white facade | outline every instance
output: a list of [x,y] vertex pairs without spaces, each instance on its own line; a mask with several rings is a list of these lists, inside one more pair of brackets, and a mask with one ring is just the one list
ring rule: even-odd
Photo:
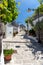
[[31,24],[28,22],[28,30],[31,30],[32,28]]
[[13,36],[13,26],[7,25],[6,26],[6,38],[12,38]]
[[33,29],[32,28],[31,24],[27,25],[29,26],[29,30]]
[[[37,21],[38,23],[38,18],[34,20],[33,23],[35,25],[36,25]],[[40,23],[43,18],[43,16],[42,16],[40,18],[39,16],[39,21]]]
[[20,31],[20,26],[18,26],[18,34]]

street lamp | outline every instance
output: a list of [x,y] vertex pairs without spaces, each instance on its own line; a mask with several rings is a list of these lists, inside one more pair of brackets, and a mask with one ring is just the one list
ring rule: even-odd
[[[40,25],[38,25],[38,35],[39,39],[38,37],[38,43],[41,43],[40,36]],[[37,10],[37,9],[32,9],[28,8],[28,12]],[[37,12],[38,16],[38,24],[40,20],[39,19],[39,9],[38,7],[38,14]]]

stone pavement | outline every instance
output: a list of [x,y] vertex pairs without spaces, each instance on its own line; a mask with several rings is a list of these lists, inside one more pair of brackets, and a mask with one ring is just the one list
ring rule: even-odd
[[43,65],[43,47],[37,43],[37,42],[30,38],[31,37],[26,36],[24,31],[21,31],[20,33],[16,35],[13,39],[9,38],[11,39],[4,39],[3,42],[4,40],[3,44],[3,48],[6,49],[7,48],[8,49],[13,48],[11,49],[17,50],[17,53],[13,53],[12,58],[12,60],[8,63],[4,64],[7,65]]

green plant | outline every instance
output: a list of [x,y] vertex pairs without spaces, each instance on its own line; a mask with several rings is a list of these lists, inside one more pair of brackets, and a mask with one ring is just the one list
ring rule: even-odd
[[40,4],[43,4],[43,0],[38,0]]
[[5,48],[4,52],[4,56],[13,55],[11,54],[15,51],[12,49],[10,49],[6,50]]
[[18,2],[17,4],[15,0],[2,0],[2,2],[0,4],[0,16],[1,22],[5,23],[5,25],[8,21],[10,23],[11,22],[17,18],[18,14],[18,7],[17,9]]
[[40,31],[43,30],[43,19],[41,22],[37,22],[35,26],[34,25],[34,29],[36,32],[39,28],[40,25]]
[[30,35],[36,36],[34,29],[31,29],[29,32]]

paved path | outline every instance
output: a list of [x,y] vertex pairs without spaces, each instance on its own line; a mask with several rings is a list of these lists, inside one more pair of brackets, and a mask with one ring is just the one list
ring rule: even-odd
[[[15,52],[12,56],[12,60],[8,63],[4,65],[43,65],[43,48],[40,44],[35,41],[33,41],[35,40],[31,38],[27,36],[26,36],[24,31],[20,32],[18,35],[17,33],[17,37],[16,35],[13,39],[5,39],[4,43],[5,43],[4,46],[4,48],[9,48],[7,49],[12,48],[16,50],[17,50],[17,51],[16,55]],[[6,43],[7,45],[8,46],[5,45]],[[16,47],[19,46],[18,48]],[[7,42],[5,42],[5,41],[6,41]]]

